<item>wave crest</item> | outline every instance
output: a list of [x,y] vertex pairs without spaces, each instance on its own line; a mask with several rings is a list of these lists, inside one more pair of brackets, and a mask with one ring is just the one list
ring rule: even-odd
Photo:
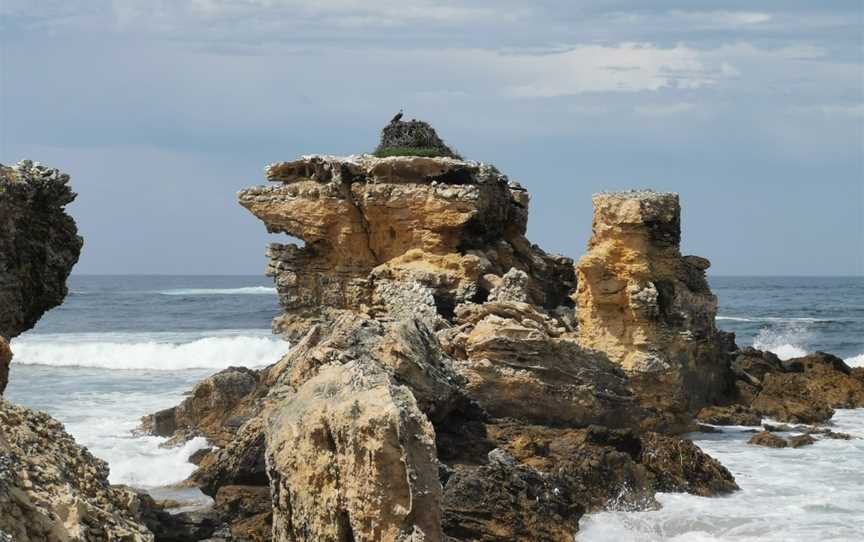
[[155,292],[162,295],[181,296],[227,295],[274,295],[278,292],[275,287],[255,286],[250,287],[231,288],[221,289],[204,289],[198,288],[166,290]]
[[258,367],[274,363],[286,354],[290,344],[278,338],[270,336],[238,335],[201,337],[186,341],[168,342],[161,341],[157,338],[135,337],[129,334],[119,337],[103,337],[87,334],[78,341],[58,337],[52,341],[50,336],[35,336],[16,339],[13,343],[14,358],[12,363],[36,365],[92,367],[120,370],[178,370],[198,368],[224,369],[230,366]]

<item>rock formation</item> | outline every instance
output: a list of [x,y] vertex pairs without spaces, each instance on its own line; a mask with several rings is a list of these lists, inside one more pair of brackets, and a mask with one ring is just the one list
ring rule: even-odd
[[[277,363],[252,375],[233,369],[202,382],[181,406],[145,419],[145,427],[180,440],[202,433],[219,445],[203,456],[191,481],[216,498],[218,515],[235,537],[306,541],[572,540],[582,513],[607,507],[654,507],[654,491],[686,491],[705,496],[737,489],[731,474],[688,441],[643,430],[656,405],[634,393],[628,369],[615,356],[582,340],[575,319],[576,277],[572,259],[546,253],[525,238],[529,193],[489,165],[447,157],[312,156],[268,166],[267,177],[275,186],[246,189],[239,194],[240,203],[264,222],[268,231],[286,233],[303,241],[305,246],[271,244],[267,274],[274,277],[284,312],[274,320],[274,330],[295,341],[290,353]],[[706,311],[697,324],[713,329],[713,308],[686,307],[688,299],[712,299],[698,270],[676,282],[678,310]],[[228,495],[250,495],[251,506],[241,513]],[[658,352],[688,345],[661,340],[657,333]],[[268,486],[272,500],[264,507],[259,498]],[[654,257],[647,238],[643,258]],[[218,414],[206,408],[218,402]]]
[[[154,540],[152,533],[139,521],[140,502],[137,494],[129,489],[109,486],[107,464],[76,444],[59,423],[46,414],[13,405],[0,397],[0,539],[20,542],[149,542]],[[62,208],[76,197],[68,186],[69,176],[28,161],[23,161],[13,167],[0,166],[0,393],[5,388],[11,354],[7,340],[31,328],[45,311],[61,303],[67,292],[65,281],[77,260],[82,244],[74,222]]]
[[286,233],[304,241],[305,246],[273,244],[269,248],[270,264],[266,273],[274,278],[285,313],[274,321],[274,330],[296,341],[315,323],[331,321],[340,310],[352,310],[380,317],[400,317],[389,313],[404,307],[451,319],[458,304],[484,301],[495,286],[494,280],[513,268],[527,272],[528,301],[548,309],[573,308],[568,295],[575,285],[571,259],[546,254],[525,239],[529,193],[489,165],[449,158],[404,157],[376,158],[367,155],[340,158],[329,156],[308,156],[296,161],[273,164],[267,168],[267,178],[277,186],[249,188],[239,193],[240,203],[264,222],[268,231]]
[[70,188],[68,175],[29,161],[22,161],[11,167],[0,165],[0,395],[5,388],[8,373],[9,357],[3,338],[8,340],[33,327],[44,312],[60,304],[67,294],[66,280],[79,255],[83,243],[72,218],[65,213],[64,207],[75,199],[76,195]]
[[626,371],[646,407],[672,414],[684,414],[719,401],[730,393],[732,386],[729,352],[735,349],[734,337],[715,328],[717,300],[708,287],[705,275],[710,261],[696,256],[682,256],[680,252],[680,207],[677,194],[636,191],[594,195],[593,233],[587,252],[577,263],[578,288],[574,298],[578,307],[578,334],[580,345],[602,351]]

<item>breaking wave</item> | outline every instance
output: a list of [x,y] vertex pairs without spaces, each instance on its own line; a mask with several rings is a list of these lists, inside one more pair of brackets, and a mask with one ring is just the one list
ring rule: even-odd
[[718,316],[714,319],[722,321],[753,322],[795,323],[798,322],[813,323],[830,323],[835,320],[806,317],[753,317],[731,316]]
[[857,355],[846,359],[845,361],[849,366],[854,367],[864,367],[864,352]]
[[220,289],[202,289],[198,288],[182,289],[175,289],[159,291],[157,293],[162,295],[185,296],[225,295],[274,295],[278,292],[275,287],[255,286],[247,287]]
[[759,350],[774,352],[780,359],[786,360],[807,355],[809,350],[806,347],[810,333],[805,325],[790,325],[779,329],[769,328],[764,328],[759,331],[753,342],[753,347]]
[[271,335],[250,330],[213,332],[217,336],[203,336],[199,333],[157,333],[141,334],[129,333],[32,335],[19,337],[13,341],[14,356],[13,363],[36,365],[94,367],[118,370],[178,370],[198,368],[222,369],[231,366],[258,367],[276,362],[289,351],[289,343]]

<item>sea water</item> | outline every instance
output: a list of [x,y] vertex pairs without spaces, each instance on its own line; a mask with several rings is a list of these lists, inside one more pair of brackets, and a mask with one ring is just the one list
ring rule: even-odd
[[[836,411],[833,430],[853,434],[854,440],[820,440],[812,446],[795,449],[774,449],[746,444],[753,428],[724,428],[722,433],[689,435],[705,451],[722,462],[733,474],[742,490],[728,496],[707,498],[678,493],[658,495],[662,508],[656,511],[611,511],[592,514],[582,520],[577,542],[640,542],[671,541],[688,542],[741,541],[811,542],[818,541],[864,542],[864,409]],[[720,303],[718,327],[735,332],[739,346],[754,346],[787,359],[818,350],[834,353],[853,366],[864,366],[864,278],[738,277],[712,277],[710,283]]]
[[270,320],[280,312],[274,287],[266,277],[72,276],[69,281],[70,292],[64,304],[46,314],[34,329],[11,341],[14,355],[6,397],[11,401],[45,411],[61,421],[78,442],[110,464],[110,482],[127,484],[144,489],[156,489],[184,480],[195,468],[186,459],[208,443],[199,437],[178,448],[159,447],[167,439],[134,434],[142,416],[178,404],[197,381],[229,366],[263,367],[280,359],[287,352],[290,345],[270,332]]
[[[44,316],[35,329],[13,340],[14,358],[7,395],[12,401],[45,411],[62,421],[77,441],[110,464],[112,483],[125,483],[166,495],[164,487],[185,479],[195,467],[187,462],[189,455],[207,443],[196,438],[180,448],[160,448],[165,439],[134,434],[141,416],[179,403],[195,382],[227,366],[259,367],[278,361],[290,345],[271,334],[268,325],[279,309],[272,283],[264,277],[72,276],[67,302]],[[586,516],[577,539],[586,541],[725,540],[864,540],[864,439],[821,441],[807,448],[775,450],[745,444],[751,434],[741,427],[718,434],[692,435],[697,444],[732,470],[742,490],[728,497],[705,498],[679,494],[660,494],[661,510],[648,512],[611,511]],[[864,365],[864,278],[710,277],[710,283],[720,303],[718,326],[736,333],[738,344],[772,350],[784,359],[819,350],[835,353],[852,365]],[[835,429],[864,437],[864,410],[837,412]]]

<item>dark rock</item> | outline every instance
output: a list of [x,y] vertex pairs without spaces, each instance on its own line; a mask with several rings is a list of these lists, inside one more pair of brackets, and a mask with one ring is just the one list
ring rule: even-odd
[[737,490],[738,486],[733,476],[721,463],[704,452],[690,440],[666,436],[655,433],[649,433],[641,438],[643,450],[639,459],[656,477],[655,487],[657,491],[669,491],[686,492],[697,495],[708,496],[726,493]]
[[213,452],[213,448],[210,447],[197,450],[190,455],[188,462],[196,465],[200,465],[204,458]]
[[754,378],[757,384],[764,378],[765,374],[773,372],[783,372],[784,370],[781,360],[777,356],[771,352],[757,350],[751,347],[747,347],[740,350],[733,361],[732,366],[733,371],[740,377],[744,376],[745,380],[749,380],[747,376]]
[[507,462],[496,462],[482,467],[456,466],[444,489],[443,516],[444,533],[456,539],[482,542],[542,540],[552,542],[572,542],[574,533],[578,530],[578,521],[585,511],[578,499],[578,495],[571,494],[555,476]]
[[[83,243],[73,219],[65,212],[64,207],[75,199],[76,195],[70,188],[68,175],[29,161],[21,161],[15,166],[7,167],[0,164],[0,337],[10,339],[33,327],[43,314],[63,301],[68,291],[66,280],[78,259]],[[0,394],[4,391],[7,382],[9,361],[0,346]]]
[[788,442],[786,440],[767,431],[763,431],[753,436],[748,442],[750,444],[775,448],[784,448],[788,446]]

